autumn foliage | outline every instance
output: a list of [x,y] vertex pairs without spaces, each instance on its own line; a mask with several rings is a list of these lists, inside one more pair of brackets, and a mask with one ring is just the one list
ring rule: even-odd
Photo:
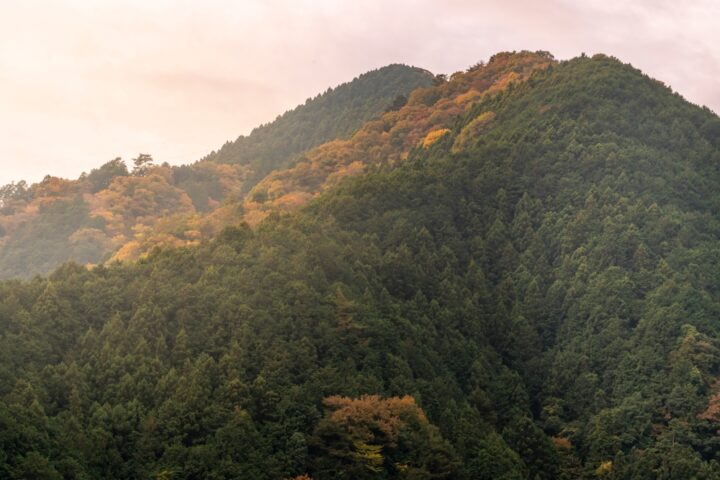
[[[554,64],[552,57],[543,53],[520,52],[495,55],[488,63],[454,74],[449,81],[430,87],[417,89],[410,95],[406,104],[397,110],[388,111],[378,119],[368,122],[349,139],[329,142],[307,152],[292,166],[271,173],[256,185],[243,205],[254,225],[273,211],[287,211],[305,203],[350,175],[358,174],[371,165],[398,163],[406,158],[411,149],[420,145],[427,148],[442,137],[451,133],[450,128],[458,117],[466,113],[473,104],[488,96],[496,95],[508,88],[511,84],[525,81],[535,72]],[[492,111],[479,116],[460,139],[461,143],[487,126],[493,118]],[[287,195],[292,195],[293,202],[287,202]]]
[[[345,471],[359,478],[367,478],[384,471],[399,471],[402,475],[398,478],[416,478],[412,475],[431,475],[435,478],[445,478],[451,474],[454,468],[454,455],[435,427],[429,423],[423,411],[411,396],[383,398],[378,395],[364,395],[358,398],[331,396],[323,400],[326,411],[325,416],[316,429],[314,443],[316,449],[323,454],[318,461],[317,470],[321,474],[325,471],[338,471],[338,462],[345,465]],[[410,453],[410,447],[417,449]]]
[[[66,260],[92,264],[111,260],[126,261],[138,259],[156,248],[195,246],[202,240],[213,238],[224,227],[242,222],[257,226],[271,213],[296,210],[347,177],[359,174],[372,165],[395,164],[404,160],[412,149],[421,146],[426,148],[452,133],[451,126],[476,102],[507,89],[511,84],[524,81],[534,72],[555,63],[551,57],[542,53],[521,52],[495,55],[488,63],[454,74],[449,81],[414,90],[406,99],[376,118],[365,123],[349,137],[320,142],[299,141],[291,147],[281,142],[272,154],[256,137],[245,137],[196,163],[180,167],[154,164],[151,155],[141,154],[133,160],[134,168],[130,172],[119,157],[74,181],[51,177],[29,187],[23,184],[5,186],[0,194],[0,266],[4,276],[23,276],[33,273],[45,273]],[[485,111],[458,134],[453,149],[457,149],[489,127],[494,113]],[[308,129],[311,125],[300,108],[277,120],[278,125],[262,127],[253,133],[260,138],[286,124],[291,131],[291,118],[302,118]],[[27,243],[34,237],[48,235],[40,232],[44,228],[52,231],[52,250]],[[29,247],[45,252],[43,262],[33,263],[24,252]],[[248,155],[251,150],[277,167],[274,171]],[[427,72],[411,70],[408,74],[420,82]],[[18,258],[18,263],[2,265],[3,250],[8,258]],[[320,103],[330,101],[322,96],[315,100]],[[304,144],[310,149],[296,155]],[[64,225],[63,230],[50,225],[58,223]],[[244,153],[240,151],[242,144],[250,150]],[[58,218],[58,211],[70,218]],[[351,125],[350,118],[339,123]],[[306,108],[316,108],[311,101]]]
[[423,141],[423,148],[428,148],[435,143],[441,138],[447,134],[450,133],[450,129],[446,128],[435,130],[428,133]]

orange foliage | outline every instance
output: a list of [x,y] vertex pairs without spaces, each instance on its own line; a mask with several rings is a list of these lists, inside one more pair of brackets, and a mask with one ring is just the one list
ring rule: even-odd
[[52,197],[52,200],[56,200],[59,197],[67,197],[77,192],[77,187],[76,182],[56,177],[47,176],[43,181],[35,185],[34,188],[33,194],[36,199],[43,197]]
[[720,423],[720,379],[714,383],[713,388],[714,392],[708,400],[708,404],[705,410],[701,413],[697,415],[697,418],[701,420],[706,420],[713,423]]
[[97,193],[92,213],[105,219],[109,230],[116,234],[128,232],[134,225],[153,225],[157,220],[179,212],[188,213],[195,212],[192,202],[186,193],[169,182],[167,168],[159,167],[144,176],[128,176],[115,178],[107,189]]
[[563,437],[552,437],[552,441],[557,450],[564,451],[568,452],[572,450],[572,445],[571,441],[567,438]]
[[120,176],[113,178],[105,189],[96,192],[90,191],[91,185],[82,177],[77,180],[69,180],[48,176],[42,181],[29,187],[27,196],[6,202],[0,216],[0,225],[4,234],[0,241],[7,242],[21,225],[32,221],[41,213],[41,209],[58,201],[75,201],[78,197],[86,204],[91,217],[103,219],[104,226],[100,228],[82,228],[69,234],[69,242],[82,248],[83,244],[92,244],[109,253],[115,251],[112,260],[132,260],[138,258],[156,246],[181,246],[192,245],[219,232],[224,226],[235,223],[240,219],[236,207],[228,208],[220,201],[233,195],[238,196],[244,182],[251,172],[248,166],[218,164],[210,161],[201,161],[189,167],[197,177],[210,184],[214,181],[214,193],[219,199],[207,198],[207,205],[212,211],[204,215],[197,214],[191,199],[181,186],[175,184],[175,173],[168,165],[152,167],[144,176]]
[[611,473],[613,469],[613,464],[612,460],[609,460],[601,462],[597,469],[596,468],[595,474],[600,477],[605,476],[611,474]]
[[125,243],[113,256],[112,260],[125,261],[139,257],[141,250],[139,241],[132,240],[132,241]]
[[264,220],[270,214],[270,210],[248,209],[244,214],[243,218],[246,223],[252,227],[256,226]]
[[328,184],[336,184],[341,178],[352,175],[356,175],[364,170],[365,166],[363,162],[358,160],[351,163],[347,165],[342,166],[336,171],[329,175],[328,180]]
[[456,96],[454,100],[457,104],[461,105],[465,105],[470,103],[480,98],[483,95],[477,90],[473,88],[464,93]]
[[[220,188],[222,198],[208,198],[207,205],[211,211],[201,214],[197,212],[190,197],[175,181],[173,170],[166,165],[153,167],[143,176],[116,176],[105,189],[95,193],[87,190],[87,182],[48,177],[30,188],[31,197],[11,202],[0,216],[0,224],[6,235],[0,241],[6,241],[24,223],[33,220],[43,207],[59,200],[71,200],[80,195],[94,217],[103,218],[105,225],[103,230],[85,229],[72,234],[71,243],[93,242],[110,251],[117,250],[112,259],[131,260],[140,257],[156,246],[180,246],[193,245],[216,234],[224,227],[244,220],[251,225],[257,225],[272,212],[293,210],[308,202],[322,191],[335,185],[347,177],[364,171],[368,165],[400,162],[421,142],[427,147],[449,132],[448,128],[476,102],[486,96],[498,93],[514,82],[524,81],[535,71],[551,65],[554,61],[547,55],[527,52],[496,54],[488,63],[453,75],[451,80],[436,86],[417,90],[410,95],[406,105],[365,124],[349,139],[332,141],[310,150],[292,167],[271,173],[243,199],[239,197],[244,183],[253,173],[248,166],[218,164],[212,161],[201,161],[190,167],[204,178],[212,178]],[[478,133],[492,118],[470,122],[475,130],[466,132],[469,137]],[[241,207],[226,200],[232,198],[242,200]]]
[[346,428],[352,437],[367,442],[372,441],[375,435],[373,431],[381,432],[389,445],[393,446],[397,440],[399,431],[410,419],[416,419],[424,423],[428,423],[424,413],[411,396],[395,397],[384,399],[377,395],[364,395],[357,399],[339,396],[333,396],[326,398],[323,402],[326,407],[331,410],[330,420]]
[[[406,158],[410,150],[421,142],[426,147],[446,133],[458,116],[463,114],[474,103],[486,96],[496,94],[507,88],[511,83],[524,81],[535,71],[546,68],[555,62],[551,57],[541,53],[521,52],[497,54],[487,64],[453,75],[451,80],[434,87],[418,89],[410,95],[407,104],[398,110],[387,112],[378,119],[368,122],[349,139],[331,141],[306,153],[303,158],[290,168],[272,173],[259,183],[246,198],[244,204],[246,221],[252,224],[267,215],[258,213],[297,208],[320,192],[336,184],[347,176],[363,171],[366,165],[382,163],[395,163]],[[484,127],[492,118],[486,117],[473,125],[473,129],[466,132],[468,137],[477,129]],[[293,201],[276,201],[290,194]],[[265,193],[260,196],[256,195],[257,191]]]
[[306,192],[290,192],[277,199],[274,203],[281,209],[285,210],[288,209],[295,208],[302,205],[307,202],[312,195]]
[[446,128],[435,130],[429,132],[424,139],[422,144],[423,148],[428,148],[435,143],[441,138],[447,134],[450,133],[450,129]]

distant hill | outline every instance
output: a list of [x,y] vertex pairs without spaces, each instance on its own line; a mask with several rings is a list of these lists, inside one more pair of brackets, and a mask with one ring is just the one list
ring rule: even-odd
[[257,179],[278,168],[288,166],[297,155],[313,147],[331,140],[347,138],[365,123],[385,110],[402,106],[408,94],[418,88],[431,86],[434,76],[426,70],[397,64],[393,64],[361,75],[353,80],[306,101],[306,103],[280,116],[273,122],[256,128],[247,136],[241,136],[233,142],[227,143],[206,158],[221,163],[250,165]]
[[402,65],[391,65],[364,74],[349,82],[328,90],[276,119],[214,152],[204,160],[181,167],[146,165],[144,169],[131,172],[119,159],[109,162],[75,181],[49,177],[36,185],[12,184],[0,189],[0,278],[26,277],[48,273],[66,261],[95,264],[112,258],[133,260],[156,245],[171,246],[194,244],[201,238],[211,237],[223,226],[236,222],[235,208],[228,207],[207,220],[201,217],[216,209],[227,200],[232,204],[269,172],[279,167],[292,165],[298,154],[328,140],[346,137],[369,120],[403,103],[405,96],[417,88],[430,85],[435,77],[427,71]]

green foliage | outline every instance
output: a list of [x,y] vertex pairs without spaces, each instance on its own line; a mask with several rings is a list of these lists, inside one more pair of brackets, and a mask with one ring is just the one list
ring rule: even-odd
[[25,200],[28,196],[28,184],[24,181],[20,181],[16,183],[13,182],[2,187],[0,187],[0,213],[5,214],[9,214],[14,212],[14,206],[17,202]]
[[[272,215],[255,230],[237,226],[194,248],[160,249],[135,264],[101,266],[91,270],[69,264],[46,278],[0,283],[0,475],[4,478],[291,478],[309,474],[312,478],[615,479],[720,479],[720,340],[720,224],[719,155],[711,112],[693,106],[658,83],[611,58],[598,56],[563,62],[502,93],[482,98],[432,149],[417,148],[400,164],[381,166],[346,181],[295,215]],[[465,128],[488,110],[496,115],[472,136]]]
[[255,172],[254,178],[246,186],[247,191],[259,180],[273,170],[290,165],[300,153],[330,140],[348,137],[365,123],[386,110],[399,108],[408,100],[405,96],[417,88],[431,86],[434,76],[429,72],[416,67],[394,64],[361,75],[353,80],[320,94],[294,109],[283,114],[272,122],[256,128],[247,136],[241,136],[233,142],[228,142],[219,150],[210,154],[207,158],[220,163],[237,163],[250,165]]
[[[48,273],[64,262],[73,261],[80,263],[95,263],[102,257],[106,250],[102,230],[104,222],[100,219],[91,217],[87,206],[79,195],[70,198],[56,201],[40,207],[36,217],[32,221],[21,224],[0,246],[0,278],[5,279],[9,278],[26,277],[31,273]],[[77,231],[79,235],[73,236]]]
[[140,153],[136,158],[132,159],[133,163],[133,167],[132,174],[138,176],[144,176],[149,172],[153,165],[154,160],[150,154]]
[[85,177],[90,186],[90,192],[95,193],[108,187],[113,179],[119,176],[125,176],[130,175],[126,165],[122,159],[119,157],[110,161],[98,168],[91,170],[89,174]]

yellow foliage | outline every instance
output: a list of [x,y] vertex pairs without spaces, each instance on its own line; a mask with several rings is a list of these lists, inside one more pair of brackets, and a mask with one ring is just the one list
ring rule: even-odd
[[75,182],[57,177],[52,177],[48,176],[41,182],[36,185],[35,193],[34,195],[36,198],[41,197],[53,197],[54,199],[71,194],[77,191],[77,186]]
[[252,227],[256,226],[262,222],[269,214],[269,212],[256,209],[247,211],[246,212],[243,218],[248,225]]
[[446,128],[435,130],[429,132],[425,137],[423,141],[423,148],[428,148],[435,143],[441,138],[447,134],[450,133],[450,129]]
[[[104,231],[86,229],[76,232],[69,240],[74,243],[95,242],[110,251],[118,249],[113,259],[133,260],[157,245],[180,246],[192,244],[217,233],[225,226],[244,220],[251,225],[257,225],[273,211],[295,209],[347,176],[356,175],[370,165],[383,163],[392,164],[403,161],[411,150],[421,143],[426,149],[449,132],[447,127],[481,98],[500,92],[514,82],[523,82],[534,72],[553,64],[552,58],[528,52],[498,54],[487,63],[452,75],[450,81],[413,92],[404,106],[367,123],[348,139],[331,141],[306,152],[303,159],[287,169],[273,172],[258,184],[244,199],[240,199],[245,181],[253,175],[252,167],[201,161],[191,167],[204,178],[214,178],[221,189],[216,198],[207,198],[211,212],[198,213],[187,193],[175,183],[173,171],[167,165],[155,166],[143,176],[116,176],[104,190],[92,193],[86,189],[87,183],[48,177],[34,186],[32,200],[18,200],[0,216],[0,223],[8,238],[22,225],[38,215],[42,206],[81,195],[93,217],[104,219]],[[454,150],[464,147],[467,141],[484,132],[492,118],[492,112],[486,112],[472,121],[455,139]],[[230,199],[241,200],[242,208],[235,202]],[[251,195],[262,192],[255,200]],[[702,349],[701,341],[694,348]]]
[[154,474],[154,480],[171,480],[175,477],[176,471],[168,469],[163,469]]
[[454,101],[460,105],[464,105],[472,102],[480,98],[481,94],[477,89],[471,88],[470,90],[455,97]]
[[500,77],[496,83],[487,92],[491,93],[499,91],[506,89],[511,83],[518,81],[521,78],[519,74],[512,71]]
[[612,460],[608,460],[600,463],[598,467],[595,472],[596,476],[605,476],[611,473],[613,468],[613,464]]
[[289,209],[293,209],[303,205],[309,201],[313,196],[312,194],[305,192],[299,191],[295,191],[286,194],[276,200],[273,204],[283,210]]
[[[451,80],[437,86],[415,90],[409,97],[407,104],[398,110],[385,113],[378,119],[367,123],[349,139],[331,141],[306,152],[303,159],[288,169],[272,173],[258,184],[244,200],[245,220],[253,226],[269,213],[267,209],[284,209],[293,208],[303,204],[298,198],[310,198],[331,186],[344,177],[364,171],[366,166],[381,163],[392,164],[404,160],[410,151],[420,143],[427,148],[448,132],[445,127],[451,123],[481,97],[500,92],[513,82],[525,81],[534,71],[546,68],[554,62],[551,58],[529,52],[496,55],[491,61],[466,72],[454,74]],[[477,120],[467,132],[465,139],[473,137],[492,117],[486,116]],[[255,192],[267,192],[266,199],[263,194],[256,199],[252,198]],[[262,199],[263,207],[252,204]],[[289,194],[293,195],[280,201],[274,201]],[[300,191],[307,195],[298,197]]]
[[363,463],[365,467],[372,472],[377,473],[381,472],[383,469],[384,458],[381,452],[382,446],[380,445],[370,444],[360,441],[354,442],[356,458]]
[[111,233],[116,234],[128,232],[135,225],[151,226],[160,220],[177,213],[190,213],[195,211],[191,200],[185,192],[168,182],[168,168],[155,168],[150,175],[139,177],[128,176],[115,178],[107,188],[97,193],[96,198],[91,204],[92,214],[104,218],[107,223],[107,228]]
[[202,234],[200,231],[196,230],[186,230],[183,235],[186,239],[191,240],[201,240],[202,238]]
[[123,261],[134,259],[138,257],[140,252],[140,245],[138,241],[132,240],[124,245],[113,255],[112,260]]

